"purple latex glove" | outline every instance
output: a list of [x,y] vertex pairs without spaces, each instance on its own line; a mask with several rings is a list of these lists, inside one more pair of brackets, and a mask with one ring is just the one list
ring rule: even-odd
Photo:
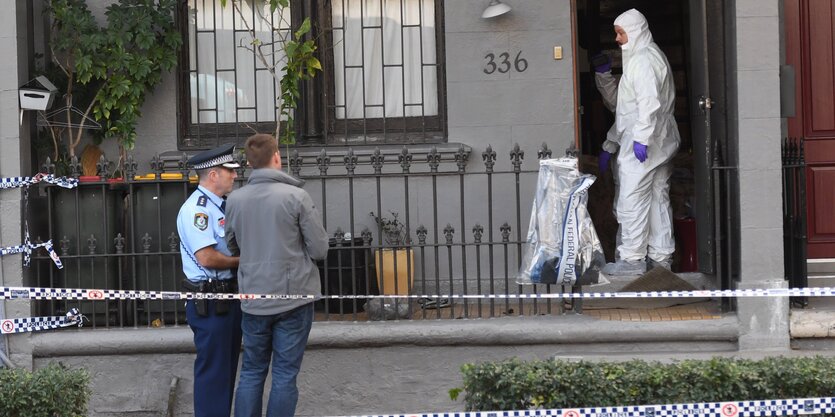
[[598,159],[599,168],[599,172],[600,176],[605,175],[608,170],[609,166],[609,162],[612,154],[607,151],[603,150],[599,155],[599,161]]
[[598,53],[591,58],[591,62],[594,69],[597,73],[605,73],[611,70],[611,66],[612,62],[611,58],[606,54],[602,53]]
[[647,158],[647,148],[649,147],[638,142],[633,142],[633,150],[636,157],[642,164]]

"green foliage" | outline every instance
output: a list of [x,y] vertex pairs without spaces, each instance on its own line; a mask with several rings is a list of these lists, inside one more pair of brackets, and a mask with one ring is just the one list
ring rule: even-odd
[[90,379],[89,374],[84,370],[67,368],[62,365],[53,363],[46,367],[32,372],[21,369],[0,369],[0,415],[10,417],[40,416],[82,417],[87,415],[87,403],[91,393],[88,386]]
[[466,410],[510,410],[570,408],[676,403],[712,402],[829,396],[835,389],[835,359],[822,357],[800,358],[786,358],[779,357],[760,360],[746,360],[719,358],[708,360],[687,360],[670,364],[634,360],[626,362],[571,362],[559,360],[524,362],[516,360],[465,365],[461,367],[465,387],[450,390],[450,397],[455,401],[463,390]]
[[[175,25],[174,14],[177,0],[119,0],[108,7],[106,12],[107,26],[99,27],[84,0],[51,0],[49,7],[53,20],[51,46],[56,63],[61,66],[67,76],[68,105],[72,105],[72,90],[81,86],[95,90],[93,98],[87,110],[95,119],[103,124],[105,138],[116,138],[126,149],[133,149],[136,139],[135,128],[147,93],[160,83],[162,71],[169,71],[176,67],[178,50],[182,42],[181,36]],[[78,144],[76,139],[70,143],[71,151]]]
[[410,240],[405,224],[398,219],[399,214],[390,210],[391,218],[384,215],[378,216],[373,212],[368,213],[376,222],[386,244],[397,248],[408,247]]
[[[312,79],[318,71],[322,71],[321,63],[316,56],[317,45],[315,39],[311,39],[308,35],[312,29],[310,18],[305,18],[294,32],[288,38],[281,34],[280,25],[287,22],[263,19],[264,23],[272,25],[271,30],[276,35],[277,43],[285,55],[281,61],[282,66],[280,70],[283,74],[280,78],[273,62],[268,61],[266,57],[271,56],[271,52],[264,52],[261,48],[270,47],[259,40],[251,27],[247,27],[251,38],[252,52],[279,82],[279,114],[286,127],[282,131],[281,120],[277,123],[275,135],[278,139],[280,144],[289,145],[295,143],[294,115],[301,95],[300,82]],[[290,7],[290,0],[254,0],[255,3],[264,4],[269,3],[271,12],[275,14],[276,10]],[[241,0],[231,0],[233,7],[237,13],[242,13],[241,9],[235,4]],[[221,6],[225,8],[229,0],[221,0]]]
[[[288,127],[279,135],[279,143],[284,144],[295,144],[294,111],[297,107],[300,96],[300,89],[299,85],[301,81],[312,79],[318,71],[322,70],[321,63],[315,55],[317,47],[312,39],[304,40],[304,36],[311,31],[311,23],[309,18],[305,18],[299,29],[294,32],[293,39],[287,40],[285,44],[286,64],[282,69],[284,73],[280,80],[281,98],[280,114],[286,118]],[[272,5],[276,0],[271,0]]]

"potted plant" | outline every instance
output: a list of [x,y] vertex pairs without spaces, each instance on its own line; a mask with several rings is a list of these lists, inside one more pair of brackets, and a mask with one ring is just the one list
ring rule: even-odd
[[370,215],[378,225],[378,233],[384,245],[375,252],[376,267],[378,284],[381,295],[409,295],[413,284],[414,266],[414,253],[410,245],[410,238],[406,225],[399,220],[398,213],[390,211],[391,216],[378,216],[372,211]]

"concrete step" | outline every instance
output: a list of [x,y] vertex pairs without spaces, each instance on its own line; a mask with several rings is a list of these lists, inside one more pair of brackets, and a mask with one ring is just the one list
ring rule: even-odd
[[835,287],[835,274],[830,274],[826,275],[820,274],[822,275],[809,275],[807,279],[808,279],[808,287]]
[[835,259],[830,258],[828,259],[807,259],[807,270],[808,274],[812,275],[823,274],[835,275]]

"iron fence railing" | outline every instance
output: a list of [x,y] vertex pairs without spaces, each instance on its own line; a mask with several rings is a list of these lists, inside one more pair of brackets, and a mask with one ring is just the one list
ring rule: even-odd
[[[305,187],[320,209],[326,229],[333,235],[329,257],[320,264],[324,294],[354,295],[384,294],[510,294],[559,292],[567,289],[550,285],[522,286],[515,284],[538,170],[534,161],[524,161],[525,153],[517,144],[502,157],[489,146],[474,159],[470,147],[432,148],[417,154],[404,147],[399,153],[374,149],[323,150],[315,157],[302,157],[296,149],[284,160],[290,174],[306,180]],[[123,170],[125,178],[111,179],[112,164],[102,158],[98,167],[101,178],[83,177],[77,162],[70,163],[70,175],[81,179],[80,186],[71,190],[54,187],[41,187],[39,196],[30,196],[29,223],[32,237],[51,237],[65,266],[58,271],[47,256],[34,256],[28,281],[36,286],[152,290],[177,290],[183,277],[176,223],[176,212],[197,184],[188,180],[184,156],[173,173],[156,157],[151,163],[152,173],[137,176],[136,164],[129,155]],[[37,314],[59,315],[76,306],[91,320],[91,327],[153,327],[185,324],[183,301],[167,300],[123,300],[77,301],[32,301]],[[396,298],[383,300],[398,319],[448,319],[561,313],[571,305],[557,300],[516,299],[464,300],[438,297],[408,301]],[[317,320],[376,320],[387,315],[376,313],[361,298],[323,301],[317,303]],[[369,213],[389,215],[396,212],[407,237],[406,242],[391,242]],[[553,152],[545,145],[535,151],[538,159],[550,158]],[[239,169],[239,186],[246,181],[247,168]]]
[[[782,170],[783,204],[784,254],[784,260],[785,276],[791,288],[804,288],[808,286],[807,267],[807,212],[806,189],[806,166],[803,139],[786,138],[782,145]],[[792,306],[805,307],[808,303],[807,297],[791,297]]]

